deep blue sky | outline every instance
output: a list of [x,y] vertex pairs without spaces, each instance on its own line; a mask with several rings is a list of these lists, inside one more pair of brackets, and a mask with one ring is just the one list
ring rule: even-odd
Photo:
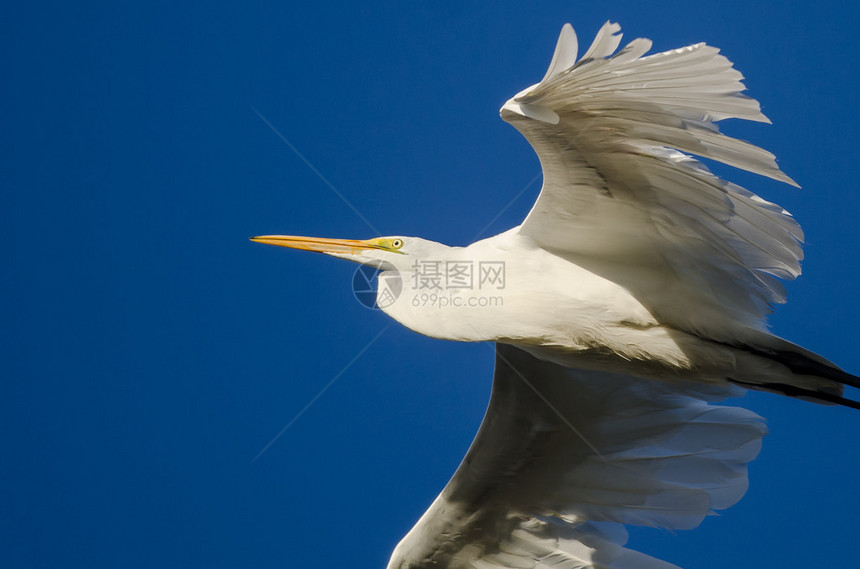
[[[771,319],[775,331],[860,373],[855,329],[860,313],[857,258],[858,56],[855,4],[743,0],[702,3],[586,2],[398,3],[228,3],[6,2],[0,27],[0,234],[4,376],[0,410],[0,566],[12,568],[384,567],[390,551],[447,481],[473,438],[489,395],[493,354],[486,345],[458,345],[420,337],[394,323],[256,462],[252,459],[390,320],[356,302],[349,288],[355,266],[328,258],[248,243],[250,234],[279,233],[365,238],[375,235],[256,115],[255,108],[384,234],[418,235],[456,245],[467,244],[538,172],[537,160],[516,131],[497,117],[506,98],[542,78],[562,23],[571,21],[586,46],[605,19],[621,22],[626,38],[651,37],[659,51],[705,40],[733,59],[774,125],[724,124],[725,131],[769,148],[804,190],[719,170],[796,214],[808,236],[803,278],[789,285],[790,302]],[[844,567],[856,563],[860,413],[754,393],[741,402],[770,419],[763,455],[751,466],[751,490],[741,503],[692,532],[636,531],[632,546],[689,568]],[[485,237],[519,223],[537,194],[537,183],[484,233]]]

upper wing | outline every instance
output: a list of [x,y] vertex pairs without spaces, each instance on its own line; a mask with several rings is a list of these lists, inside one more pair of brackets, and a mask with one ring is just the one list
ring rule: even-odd
[[490,404],[477,437],[451,481],[393,553],[388,569],[533,568],[668,569],[675,566],[622,547],[627,537],[621,523],[683,529],[695,527],[711,510],[726,508],[740,499],[747,487],[746,464],[757,455],[765,429],[761,418],[748,410],[712,405],[674,390],[671,386],[621,376],[566,368],[537,359],[516,348],[498,344],[495,376]]
[[775,277],[791,280],[800,273],[802,231],[787,211],[715,176],[687,152],[779,180],[794,184],[776,165],[773,155],[751,144],[720,134],[715,123],[729,117],[769,123],[756,101],[743,95],[742,76],[717,49],[702,43],[645,57],[652,42],[638,38],[615,54],[620,41],[619,25],[606,23],[583,58],[576,60],[576,37],[570,25],[564,26],[550,68],[543,80],[506,102],[500,114],[524,135],[538,154],[545,178],[541,194],[520,229],[537,243],[627,287],[665,323],[715,337],[714,324],[726,315],[758,328],[771,303],[784,301],[784,290]]

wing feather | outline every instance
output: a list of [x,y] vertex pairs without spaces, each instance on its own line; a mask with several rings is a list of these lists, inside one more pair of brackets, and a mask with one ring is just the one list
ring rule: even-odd
[[471,569],[531,568],[670,569],[675,566],[626,548],[625,524],[684,529],[695,527],[713,510],[726,508],[738,501],[747,488],[747,463],[757,456],[765,429],[761,418],[747,410],[710,404],[658,382],[646,382],[631,377],[571,369],[537,359],[515,347],[498,345],[492,399],[477,437],[451,481],[393,553],[388,569]]
[[722,134],[715,123],[728,117],[768,123],[757,101],[743,94],[743,77],[717,49],[702,43],[647,56],[651,41],[638,38],[619,51],[620,27],[607,21],[584,56],[564,71],[557,64],[544,80],[517,95],[502,108],[502,117],[519,129],[536,150],[544,172],[544,184],[538,199],[519,231],[539,244],[627,287],[666,324],[718,339],[724,335],[720,323],[729,318],[760,330],[772,304],[785,302],[785,290],[776,278],[792,279],[800,274],[802,230],[788,212],[742,188],[719,178],[691,155],[699,156],[796,186],[778,167],[773,154],[752,144]]
[[583,56],[582,60],[585,61],[593,59],[601,59],[607,57],[615,51],[621,42],[620,27],[617,23],[606,22],[599,31],[592,44]]

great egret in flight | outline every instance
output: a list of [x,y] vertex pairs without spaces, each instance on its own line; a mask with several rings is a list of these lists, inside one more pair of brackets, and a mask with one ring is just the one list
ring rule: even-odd
[[277,236],[254,237],[254,241],[323,253],[379,268],[379,305],[388,315],[419,333],[447,340],[496,342],[496,367],[491,401],[477,437],[448,485],[393,553],[388,569],[449,568],[666,568],[674,566],[626,548],[622,523],[692,529],[711,511],[733,505],[747,489],[746,464],[756,456],[764,430],[762,419],[746,410],[715,405],[710,402],[742,387],[772,391],[817,402],[859,406],[842,395],[843,385],[860,386],[860,380],[821,357],[767,332],[764,321],[771,305],[786,300],[778,279],[794,279],[800,272],[802,231],[788,211],[718,177],[690,155],[697,155],[794,185],[767,151],[720,133],[715,123],[730,117],[768,123],[757,102],[743,94],[742,76],[718,50],[703,43],[647,56],[651,41],[637,38],[618,52],[620,26],[607,22],[581,59],[574,29],[564,25],[546,76],[505,103],[500,114],[529,140],[540,160],[545,181],[537,201],[521,226],[461,248],[406,236],[356,240]]

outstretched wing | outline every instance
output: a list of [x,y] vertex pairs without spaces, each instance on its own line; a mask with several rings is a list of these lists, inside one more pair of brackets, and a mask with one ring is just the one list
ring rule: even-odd
[[773,155],[748,143],[721,134],[715,123],[729,117],[768,123],[755,100],[743,95],[742,76],[717,49],[702,43],[645,57],[652,42],[638,38],[616,53],[620,40],[618,24],[605,23],[590,49],[577,61],[576,37],[570,25],[564,25],[549,71],[541,82],[521,92],[502,107],[501,117],[516,127],[534,147],[543,168],[544,182],[539,198],[519,230],[543,247],[569,257],[572,261],[627,287],[666,324],[707,335],[721,337],[716,325],[725,315],[757,329],[773,303],[785,302],[784,290],[776,278],[791,279],[800,274],[802,232],[794,219],[780,207],[714,175],[691,153],[794,185],[793,181],[778,169]]
[[712,510],[725,508],[737,502],[747,489],[746,464],[757,455],[765,429],[761,418],[748,410],[713,405],[675,391],[672,387],[622,376],[566,368],[537,359],[517,348],[498,344],[493,390],[489,407],[477,437],[451,481],[393,553],[388,569],[467,569],[535,568],[668,569],[675,566],[623,547],[627,536],[620,523],[681,529],[696,527]]

